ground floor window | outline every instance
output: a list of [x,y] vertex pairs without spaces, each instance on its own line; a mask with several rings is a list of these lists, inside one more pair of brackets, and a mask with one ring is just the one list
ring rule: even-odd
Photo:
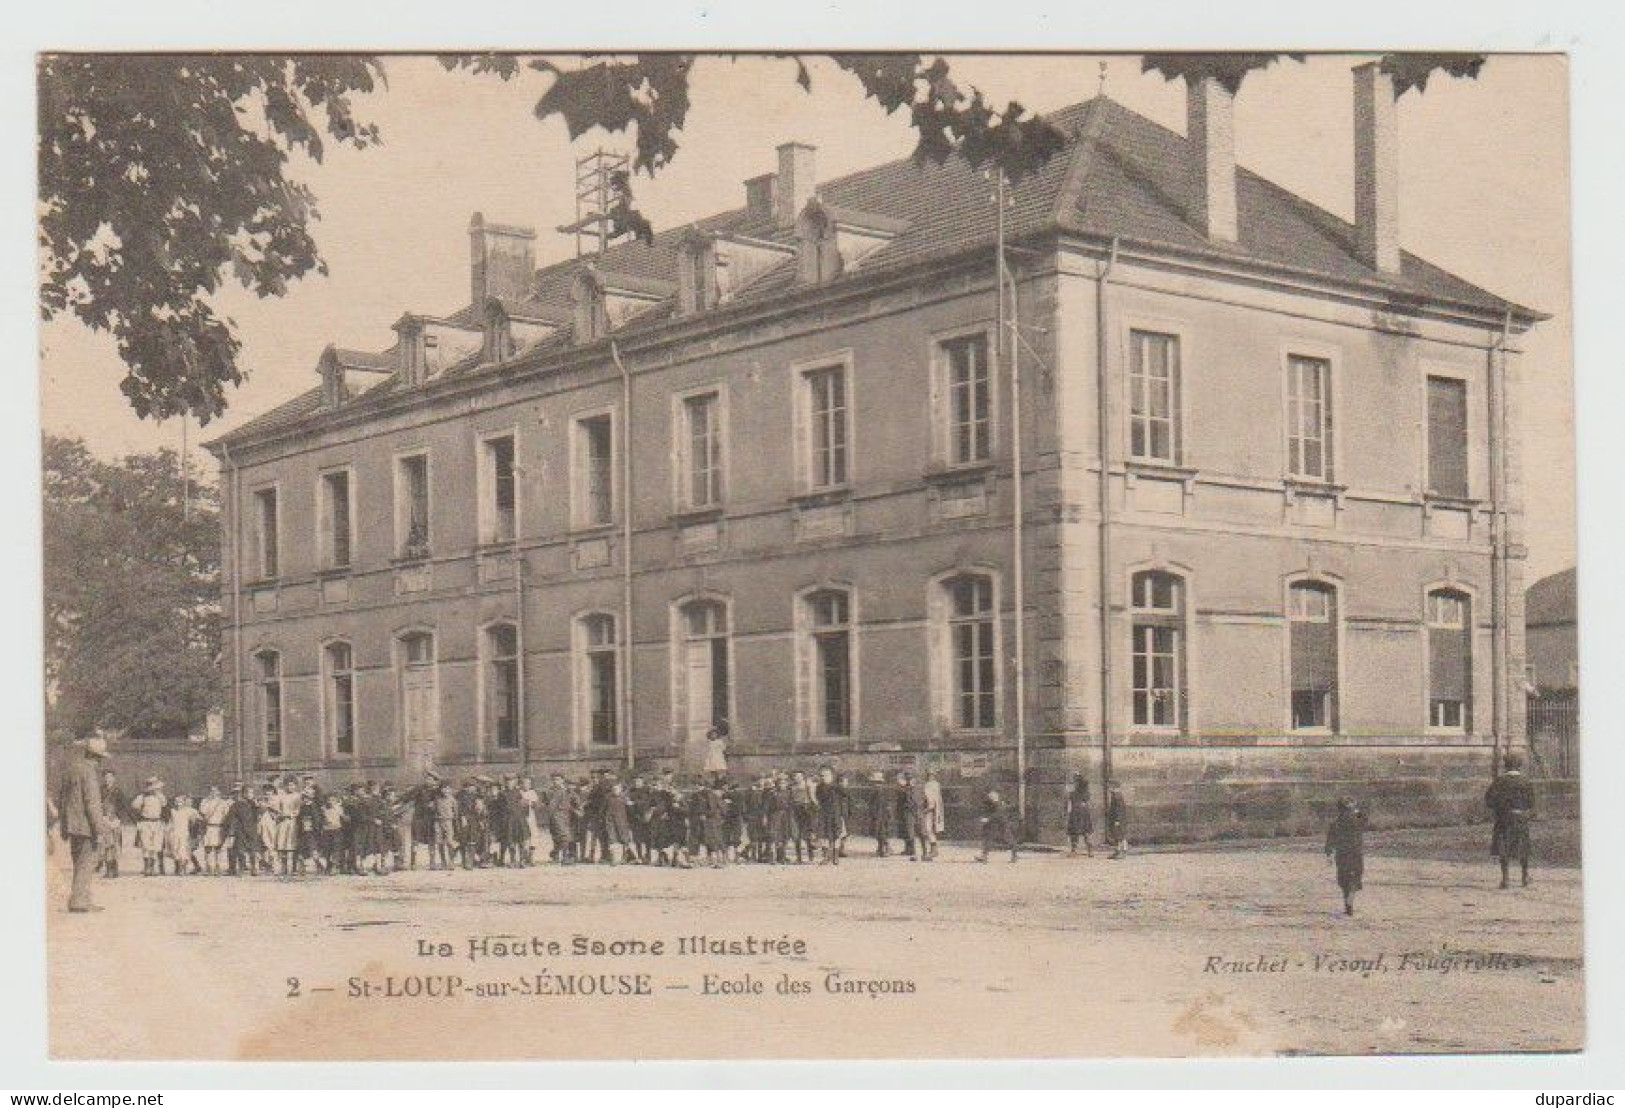
[[1294,730],[1336,730],[1338,726],[1338,614],[1336,589],[1322,582],[1300,582],[1292,585],[1289,592],[1291,695],[1291,725]]
[[484,634],[485,662],[484,689],[485,733],[496,750],[514,750],[520,747],[520,668],[518,634],[514,624],[500,623],[487,628]]
[[818,589],[804,597],[808,675],[809,724],[814,737],[843,737],[852,735],[853,656],[850,594],[845,589]]
[[350,756],[356,752],[353,651],[349,643],[336,641],[324,649],[325,684],[326,688],[325,718],[328,734],[328,747],[335,755]]
[[728,730],[731,700],[729,615],[726,605],[719,599],[692,600],[681,606],[678,613],[679,653],[679,690],[682,712],[680,723],[688,739],[694,741],[705,739],[713,728]]
[[1184,727],[1184,642],[1184,587],[1180,578],[1168,572],[1149,571],[1135,574],[1131,581],[1131,651],[1133,724],[1142,728],[1175,729]]
[[987,730],[995,728],[998,722],[998,686],[994,584],[991,575],[967,573],[951,577],[941,583],[948,665],[949,716],[953,726],[962,730]]
[[594,746],[612,746],[619,742],[618,700],[618,651],[616,622],[613,616],[595,613],[579,620],[580,663],[582,668],[582,709],[585,719],[587,741]]
[[1467,595],[1456,590],[1440,589],[1429,593],[1427,599],[1427,634],[1429,701],[1429,726],[1436,729],[1466,731],[1471,730],[1471,602]]
[[259,653],[256,657],[259,674],[261,741],[264,757],[268,759],[280,759],[283,755],[283,714],[281,657],[277,651],[267,650]]

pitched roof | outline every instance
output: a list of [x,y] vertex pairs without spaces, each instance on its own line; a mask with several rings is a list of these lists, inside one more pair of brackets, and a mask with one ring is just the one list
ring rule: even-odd
[[1539,579],[1527,588],[1525,594],[1525,627],[1573,624],[1577,619],[1577,570],[1572,567]]
[[[1192,216],[1197,178],[1194,148],[1184,137],[1103,96],[1050,113],[1046,118],[1069,136],[1068,147],[1012,190],[1005,229],[1014,240],[1048,232],[1063,232],[1287,272],[1413,301],[1450,305],[1495,315],[1510,311],[1523,322],[1545,318],[1531,309],[1509,302],[1410,253],[1402,253],[1400,273],[1380,273],[1358,259],[1352,224],[1244,168],[1238,168],[1238,242],[1222,243],[1208,239]],[[939,165],[903,158],[822,183],[816,192],[826,206],[888,220],[898,231],[838,282],[990,247],[996,230],[991,185],[982,171],[955,155]],[[538,271],[528,297],[503,303],[511,314],[565,323],[572,318],[569,289],[583,264],[656,288],[672,288],[681,240],[693,231],[711,231],[789,243],[794,230],[776,227],[770,216],[739,207],[663,231],[649,245],[634,240],[611,246],[603,255],[555,263]],[[319,408],[319,394],[313,390],[224,436],[234,440],[297,422]],[[788,260],[769,267],[734,294],[738,301],[767,301],[795,285],[795,262]],[[642,333],[669,320],[672,310],[665,306],[641,313],[622,326]],[[480,327],[485,307],[471,304],[445,318],[454,325]],[[479,368],[476,356],[442,372],[448,378]],[[562,332],[537,342],[531,352],[569,343]],[[393,391],[378,385],[368,396]]]

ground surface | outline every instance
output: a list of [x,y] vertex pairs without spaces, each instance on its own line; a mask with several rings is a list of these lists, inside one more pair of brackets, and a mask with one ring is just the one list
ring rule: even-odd
[[[1120,862],[1044,853],[978,866],[968,850],[948,845],[935,865],[868,857],[866,845],[838,868],[741,866],[719,871],[592,867],[409,873],[380,878],[122,879],[97,884],[101,914],[65,914],[65,850],[52,857],[49,926],[52,1052],[57,1058],[438,1059],[692,1057],[974,1057],[1571,1050],[1584,1045],[1580,870],[1548,866],[1529,890],[1498,891],[1481,829],[1375,834],[1357,917],[1343,918],[1329,865],[1312,842],[1138,854]],[[805,954],[679,955],[679,937],[801,939]],[[563,943],[564,952],[469,960],[469,938],[485,935]],[[570,954],[574,937],[664,942],[660,955]],[[1550,855],[1574,857],[1572,825],[1542,825]],[[834,982],[911,982],[912,992],[830,992]],[[648,995],[553,996],[575,974],[576,989],[646,990]],[[462,979],[452,998],[388,995],[446,986],[448,976]],[[721,980],[764,991],[707,996],[707,976]],[[450,943],[451,958],[419,955],[419,941]],[[1315,958],[1382,960],[1367,972]],[[810,991],[779,995],[785,977]]]

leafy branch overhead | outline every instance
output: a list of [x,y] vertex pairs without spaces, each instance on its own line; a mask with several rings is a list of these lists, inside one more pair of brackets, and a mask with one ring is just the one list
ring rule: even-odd
[[309,227],[319,216],[315,195],[284,172],[295,152],[320,162],[328,140],[362,149],[378,142],[377,128],[356,118],[353,99],[383,82],[377,60],[353,56],[279,58],[259,55],[64,55],[43,57],[38,66],[41,311],[47,320],[64,314],[113,337],[127,373],[119,387],[139,416],[161,418],[188,412],[206,421],[225,410],[227,388],[244,380],[235,328],[210,301],[228,277],[261,297],[282,296],[292,281],[310,272],[326,272]]
[[[1212,77],[1233,95],[1237,92],[1249,73],[1266,68],[1282,60],[1303,61],[1306,55],[1298,53],[1259,52],[1195,53],[1149,53],[1142,58],[1142,72],[1155,72],[1169,80],[1183,79],[1187,82]],[[1430,77],[1441,72],[1451,77],[1476,79],[1487,59],[1485,54],[1464,53],[1406,52],[1381,55],[1378,66],[1394,79],[1396,96],[1413,89],[1424,93]]]

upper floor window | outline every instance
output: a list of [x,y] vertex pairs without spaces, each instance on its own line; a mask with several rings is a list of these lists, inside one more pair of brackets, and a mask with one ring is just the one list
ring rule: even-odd
[[805,473],[808,487],[813,490],[836,488],[846,485],[849,478],[849,416],[847,371],[845,365],[834,365],[805,371],[802,376],[804,423],[806,434]]
[[989,460],[992,448],[993,402],[986,335],[981,333],[949,339],[941,344],[945,375],[948,460],[949,465],[964,465]]
[[280,759],[284,754],[283,729],[282,668],[280,654],[273,650],[264,650],[255,655],[258,670],[262,751],[266,759]]
[[500,623],[486,628],[483,635],[484,673],[484,732],[489,742],[498,750],[514,750],[519,748],[520,706],[520,669],[518,636],[514,624]]
[[961,574],[942,583],[947,601],[946,621],[952,717],[954,725],[961,729],[990,729],[997,726],[998,684],[996,653],[996,623],[993,582],[986,574]]
[[347,642],[333,642],[323,649],[324,689],[324,719],[328,749],[334,754],[344,756],[353,755],[356,749],[354,664],[352,647]]
[[1131,581],[1132,712],[1134,726],[1163,729],[1183,728],[1185,721],[1185,613],[1183,581],[1168,572],[1148,571],[1135,574]]
[[612,414],[604,413],[577,419],[574,423],[573,481],[572,498],[574,523],[578,527],[590,527],[611,524],[615,518],[614,429]]
[[482,443],[482,488],[481,537],[484,542],[510,542],[516,537],[517,521],[517,498],[515,440],[511,434],[486,438]]
[[1291,476],[1320,481],[1333,481],[1331,365],[1327,359],[1290,355],[1287,362],[1288,428],[1288,465]]
[[279,575],[280,554],[279,500],[277,488],[260,489],[254,493],[257,567],[260,578],[271,579]]
[[1427,492],[1437,495],[1463,499],[1469,497],[1468,428],[1467,382],[1459,378],[1428,376],[1427,383]]
[[1291,727],[1296,730],[1336,730],[1338,726],[1338,626],[1337,593],[1332,586],[1318,582],[1300,582],[1292,585],[1289,591],[1291,694]]
[[320,481],[320,533],[322,560],[325,569],[348,569],[352,562],[353,534],[351,488],[350,473],[344,469],[322,474]]
[[717,392],[712,391],[683,397],[680,408],[681,424],[678,451],[681,508],[702,509],[719,505],[723,498],[723,470],[721,400]]
[[1133,459],[1176,464],[1181,461],[1180,421],[1181,385],[1180,342],[1177,335],[1132,330],[1130,346],[1130,454]]
[[1471,603],[1469,597],[1455,590],[1438,589],[1427,595],[1427,637],[1429,697],[1429,727],[1457,731],[1471,731]]
[[416,454],[398,458],[396,473],[396,519],[398,552],[402,557],[417,558],[429,556],[431,546],[430,483],[430,467],[428,454]]

